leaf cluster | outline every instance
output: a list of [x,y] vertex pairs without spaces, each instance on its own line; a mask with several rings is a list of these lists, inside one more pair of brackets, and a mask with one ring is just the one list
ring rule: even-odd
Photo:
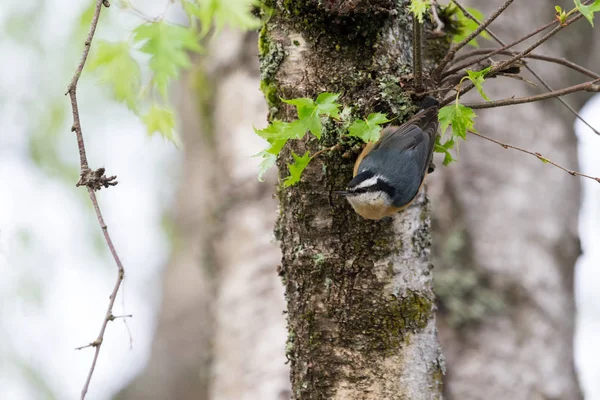
[[[95,42],[88,65],[89,70],[96,73],[100,81],[110,88],[116,100],[123,103],[144,122],[149,135],[157,132],[169,141],[176,142],[174,112],[168,100],[168,94],[171,83],[180,76],[181,72],[191,67],[190,53],[202,53],[201,42],[209,32],[219,32],[225,25],[245,29],[253,29],[259,26],[259,20],[251,14],[251,6],[256,5],[257,0],[179,0],[189,19],[189,27],[166,21],[164,14],[154,18],[143,17],[143,22],[133,30],[128,40],[114,42],[102,40]],[[128,0],[121,0],[118,4],[125,9],[134,9]],[[147,65],[149,74],[141,69]]]
[[[337,103],[339,93],[322,93],[314,100],[308,98],[288,99],[281,99],[286,103],[296,107],[298,118],[290,122],[274,120],[264,129],[255,129],[256,134],[268,141],[269,147],[258,154],[262,159],[260,167],[259,180],[262,181],[264,173],[273,166],[285,144],[290,140],[299,140],[304,138],[309,132],[319,140],[322,136],[322,118],[332,118],[339,121],[340,114],[350,114],[345,111],[340,113],[341,104]],[[440,109],[439,116],[442,135],[437,137],[434,151],[445,154],[444,164],[448,164],[455,160],[450,151],[456,146],[459,138],[465,140],[467,131],[474,130],[474,120],[476,116],[473,110],[457,102],[453,105]],[[384,113],[372,113],[363,119],[354,119],[346,122],[347,130],[346,136],[358,138],[364,142],[375,142],[379,139],[383,124],[391,122]],[[300,180],[303,173],[309,162],[319,154],[311,155],[308,150],[301,156],[292,152],[293,162],[288,165],[289,175],[282,183],[287,187],[297,184]],[[472,71],[471,79],[481,87],[486,71]],[[443,141],[445,131],[452,125],[452,133],[449,139]]]
[[[339,94],[325,92],[320,94],[315,100],[308,98],[299,98],[281,101],[296,107],[298,118],[291,122],[275,120],[264,129],[255,129],[256,134],[268,141],[269,147],[258,154],[263,159],[260,165],[259,180],[262,180],[264,174],[275,162],[277,156],[287,141],[293,139],[298,140],[303,138],[308,131],[318,139],[322,138],[323,125],[321,119],[326,117],[339,118],[340,109],[341,105],[337,101]],[[310,160],[310,155],[308,151],[304,156],[300,157],[294,154],[294,163],[289,166],[290,176],[284,183],[285,186],[290,186],[298,182],[303,171]]]

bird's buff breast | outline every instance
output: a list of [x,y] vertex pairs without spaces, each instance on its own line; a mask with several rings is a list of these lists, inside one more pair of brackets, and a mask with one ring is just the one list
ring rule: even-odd
[[353,199],[349,199],[350,204],[359,215],[366,219],[377,220],[394,214],[400,209],[385,204],[385,201],[381,198],[373,202],[369,203],[365,203],[361,202],[353,201]]

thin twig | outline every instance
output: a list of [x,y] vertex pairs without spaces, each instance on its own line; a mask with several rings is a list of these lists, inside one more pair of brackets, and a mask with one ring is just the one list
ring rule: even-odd
[[600,78],[595,80],[575,85],[562,89],[537,95],[518,98],[512,98],[495,101],[491,101],[483,103],[468,103],[463,105],[475,109],[480,109],[493,108],[512,105],[534,102],[562,96],[572,93],[581,91],[598,92],[600,91],[600,86],[596,85]]
[[579,13],[572,18],[557,26],[548,33],[525,50],[507,60],[500,63],[492,68],[491,72],[500,70],[507,67],[511,65],[517,61],[525,57],[542,44],[548,40],[552,37],[557,33],[571,24],[583,17],[583,14]]
[[[525,50],[519,53],[507,60],[493,65],[487,75],[491,77],[495,73],[509,67],[526,56],[561,30],[580,19],[583,15],[579,13],[564,23],[557,26],[547,34]],[[457,96],[450,96],[440,102],[440,106],[446,105],[453,101],[458,97],[459,98],[474,88],[474,84],[470,82],[460,91]]]
[[116,176],[107,177],[103,167],[93,171],[89,168],[82,131],[76,95],[77,85],[86,62],[98,22],[102,6],[110,7],[108,0],[97,0],[89,32],[86,39],[81,59],[67,90],[71,102],[73,118],[72,130],[76,135],[80,159],[80,178],[76,186],[86,186],[105,240],[117,266],[118,271],[117,278],[110,296],[106,314],[104,318],[97,338],[88,345],[78,348],[95,347],[95,352],[89,372],[81,393],[81,400],[85,399],[96,365],[108,322],[115,318],[112,311],[116,297],[124,277],[124,269],[106,226],[97,200],[95,191],[105,187],[117,185]]
[[595,181],[600,183],[600,178],[592,176],[573,170],[568,169],[552,161],[538,152],[534,152],[521,148],[517,146],[505,143],[492,138],[482,134],[469,130],[469,134],[470,133],[477,136],[499,145],[506,149],[513,149],[533,156],[537,158],[543,162],[550,164],[568,173],[573,176],[577,176],[587,178]]
[[[509,49],[554,25],[558,24],[558,26],[545,37],[541,39],[539,43],[534,44],[532,49],[528,49],[523,52],[524,56],[528,55],[533,50],[552,36],[561,29],[569,25],[582,17],[582,14],[578,12],[576,16],[570,20],[567,21],[563,24],[561,24],[555,19],[511,43],[493,51],[490,53],[476,60],[472,60],[470,65],[476,64],[493,55],[497,54],[501,51]],[[444,75],[450,75],[459,71],[459,69],[454,68],[444,72]],[[452,61],[459,61],[465,58],[463,56],[459,56]],[[583,2],[584,5],[591,3],[594,0],[588,0]],[[460,8],[460,7],[455,1],[454,3]]]
[[444,69],[448,63],[452,61],[456,53],[478,35],[498,17],[514,0],[506,0],[504,4],[500,7],[487,19],[475,30],[466,38],[451,49],[432,73],[433,77],[440,77]]
[[311,156],[311,160],[324,153],[336,150],[339,150],[343,147],[339,143],[331,147],[323,149],[317,152]]
[[[494,55],[499,53],[504,50],[511,48],[536,35],[542,32],[558,22],[554,20],[538,28],[526,35],[498,49],[496,49],[490,53],[477,59],[471,61],[467,66],[471,65],[476,64]],[[453,68],[444,72],[443,76],[450,75],[459,71],[466,66],[462,65],[459,67]],[[454,62],[460,61],[466,58],[465,55],[457,56],[453,61]]]
[[[591,78],[598,78],[600,75],[580,65],[563,58],[548,56],[535,53],[530,53],[523,58],[533,59],[561,65],[578,72]],[[476,49],[464,54],[462,57],[469,58],[477,55],[493,53],[512,56],[520,53],[516,51],[506,50],[497,51],[500,49],[480,48],[482,49]],[[473,63],[466,63],[456,69],[459,70],[464,69]]]
[[[560,97],[556,98],[578,119],[591,129],[595,134],[600,135],[600,132],[597,130],[590,124],[570,105],[565,100]],[[525,63],[524,66],[550,93],[555,90],[538,74],[528,65]],[[481,22],[456,0],[452,0],[456,4],[466,16],[479,25],[481,25]],[[507,46],[504,42],[488,28],[486,28],[486,32],[499,44],[502,46]],[[567,63],[565,66],[573,68],[574,67],[580,67],[576,64],[563,59]],[[591,78],[597,78],[600,76],[596,75]],[[585,70],[585,68],[581,67],[581,69]],[[558,58],[557,61],[561,61]],[[507,52],[511,51],[505,50]]]
[[413,16],[413,72],[415,84],[415,90],[418,91],[422,90],[423,85],[422,72],[422,25],[416,16]]

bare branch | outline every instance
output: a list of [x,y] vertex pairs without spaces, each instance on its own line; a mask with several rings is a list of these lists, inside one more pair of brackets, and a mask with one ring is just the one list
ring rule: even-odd
[[511,65],[515,62],[525,57],[542,44],[548,40],[561,30],[583,17],[583,14],[579,13],[572,18],[557,26],[548,33],[525,50],[507,60],[500,63],[496,66],[493,67],[491,72],[500,70],[507,67]]
[[473,131],[469,130],[469,134],[470,133],[477,136],[497,144],[501,146],[505,149],[513,149],[533,156],[537,158],[543,162],[550,164],[568,173],[573,176],[577,176],[582,177],[593,180],[600,183],[600,178],[592,176],[573,170],[568,169],[552,161],[538,152],[534,152],[509,144],[505,143],[484,135]]
[[483,103],[469,103],[463,105],[475,109],[482,109],[499,107],[520,104],[544,100],[561,96],[580,91],[600,92],[600,86],[595,84],[600,80],[600,78],[593,81],[583,83],[558,90],[537,95],[525,97],[505,99],[496,101],[491,101]]
[[[578,64],[572,62],[564,58],[554,57],[534,53],[530,53],[523,58],[533,59],[553,63],[564,66],[589,77],[593,79],[600,77],[600,75]],[[506,50],[497,51],[500,49],[481,48],[483,49],[476,49],[462,55],[461,59],[469,58],[481,54],[492,54],[490,53],[505,55],[511,55],[509,56],[520,54],[516,51]],[[457,72],[473,64],[474,63],[469,62],[455,68]],[[484,60],[488,57],[486,56]]]
[[[511,48],[536,35],[552,26],[558,23],[554,20],[540,27],[526,35],[520,38],[515,41],[494,50],[488,54],[477,59],[473,60],[467,65],[464,64],[459,67],[453,68],[444,72],[444,76],[453,74],[468,66],[476,64],[494,55],[498,54],[502,51]],[[453,61],[460,61],[466,58],[464,54],[454,59]]]
[[453,59],[456,53],[478,35],[498,17],[514,0],[506,0],[504,4],[500,7],[474,31],[466,38],[455,46],[448,52],[444,58],[432,73],[433,77],[439,77],[448,63]]
[[[525,57],[538,47],[549,39],[561,30],[580,19],[583,15],[579,13],[564,23],[559,25],[524,51],[519,53],[508,60],[495,64],[488,73],[488,76],[493,75],[497,72],[507,68],[513,65],[518,61]],[[474,88],[473,84],[469,82],[458,94],[459,98]],[[442,106],[446,105],[454,100],[454,96],[445,98],[440,104]]]
[[109,298],[109,304],[97,338],[88,345],[77,348],[95,347],[95,352],[89,372],[81,393],[81,400],[85,399],[96,365],[108,322],[116,318],[112,313],[115,300],[124,277],[124,269],[106,226],[96,197],[95,191],[105,187],[117,185],[116,176],[106,177],[104,167],[93,171],[89,168],[82,131],[76,95],[77,85],[86,62],[102,8],[111,6],[107,0],[97,0],[89,32],[85,42],[82,57],[70,83],[67,89],[67,93],[70,97],[73,117],[72,131],[76,133],[80,159],[80,178],[76,186],[86,186],[98,220],[108,247],[117,266],[118,271],[117,278]]
[[[590,128],[595,134],[600,135],[600,132],[593,127],[584,119],[581,116],[576,110],[563,99],[560,97],[556,98],[578,119]],[[550,92],[555,90],[538,74],[528,65],[525,63],[525,68]],[[481,22],[466,9],[455,0],[452,1],[462,10],[465,15],[476,23],[481,25]],[[498,43],[502,46],[506,45],[502,40],[489,29],[486,28],[486,32]],[[564,65],[571,68],[576,68],[578,67],[588,72],[585,68],[581,67],[576,64],[564,59],[562,59]],[[599,76],[592,73],[592,74],[591,78],[598,78]],[[555,59],[560,63],[561,59]],[[504,52],[514,53],[507,50]],[[548,59],[544,60],[548,62]]]

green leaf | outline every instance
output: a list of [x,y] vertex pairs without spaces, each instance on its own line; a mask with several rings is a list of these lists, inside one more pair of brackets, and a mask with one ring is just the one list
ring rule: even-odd
[[413,13],[420,23],[423,23],[423,19],[424,15],[428,10],[430,6],[430,1],[428,0],[411,0],[411,3],[409,7],[410,12]]
[[264,181],[263,177],[267,170],[272,167],[275,163],[278,155],[283,147],[287,142],[288,139],[277,139],[273,140],[269,140],[270,146],[266,149],[262,151],[255,155],[255,157],[262,157],[263,159],[259,165],[259,170],[258,179],[261,183]]
[[287,99],[280,99],[284,102],[288,104],[293,105],[297,107],[315,107],[315,103],[312,99],[308,98],[297,98],[293,99],[285,100]]
[[600,11],[600,0],[596,0],[590,5],[583,5],[580,0],[574,0],[575,5],[576,7],[582,15],[586,17],[592,26],[593,28],[594,24],[593,20],[594,18],[594,13]]
[[474,126],[474,119],[476,116],[475,112],[471,109],[459,103],[454,103],[454,104],[441,108],[438,115],[440,123],[440,129],[443,134],[450,124],[452,127],[453,138],[458,137],[466,141],[466,136],[467,130],[475,131]]
[[285,122],[279,120],[275,120],[265,128],[260,130],[254,129],[257,135],[269,141],[278,140],[299,139],[303,137],[308,129],[303,121],[297,120],[291,123]]
[[[458,43],[464,40],[473,32],[478,29],[479,25],[474,21],[467,17],[458,7],[455,11],[456,20],[461,27],[460,31],[454,35],[453,40],[454,43]],[[470,7],[466,7],[467,11],[479,21],[484,21],[485,19],[484,15],[479,10]],[[469,46],[470,45],[477,48],[479,45],[476,37],[469,42]],[[490,36],[484,31],[483,31],[477,36],[489,40]]]
[[142,116],[141,118],[147,129],[148,134],[151,135],[157,132],[166,139],[176,144],[176,140],[174,132],[175,121],[174,114],[171,110],[154,105],[150,109],[147,114]]
[[115,42],[99,41],[96,45],[88,64],[88,68],[92,71],[100,69],[100,80],[112,88],[116,100],[126,103],[129,109],[137,113],[137,106],[136,102],[141,88],[141,77],[140,68],[137,62],[131,57],[129,46],[126,42]]
[[[319,95],[315,101],[309,98],[299,98],[286,100],[282,98],[282,101],[296,107],[298,115],[298,119],[292,122],[287,122],[275,120],[264,129],[254,129],[256,134],[265,139],[269,142],[270,147],[255,155],[263,158],[260,164],[259,181],[262,181],[264,173],[275,163],[276,157],[289,139],[299,139],[303,138],[308,130],[320,140],[322,129],[321,117],[333,117],[338,118],[341,105],[336,102],[340,95],[326,92]],[[297,182],[302,171],[308,162],[305,158],[308,157],[308,152],[302,157],[298,157],[294,155],[295,160],[294,164],[290,168],[292,174],[286,181],[286,186],[290,186]],[[294,180],[297,172],[297,180]]]
[[181,69],[191,67],[191,62],[187,52],[192,51],[198,52],[201,50],[196,33],[191,29],[179,25],[175,25],[160,21],[141,25],[134,30],[134,40],[137,44],[143,42],[141,51],[150,55],[151,57],[149,64],[150,68],[154,74],[153,81],[158,89],[162,96],[166,98],[168,86],[171,80],[178,77]]
[[294,160],[294,164],[288,164],[288,167],[290,174],[283,183],[287,188],[294,185],[300,181],[302,173],[310,161],[311,160],[309,151],[307,151],[303,156],[299,156],[293,152],[292,153]]
[[270,147],[265,150],[268,154],[278,155],[283,147],[287,142],[287,139],[282,139],[280,140],[275,140],[268,142],[270,143]]
[[270,169],[275,163],[277,158],[278,157],[274,154],[269,153],[265,151],[260,153],[260,154],[263,158],[263,159],[259,165],[258,181],[263,182],[264,180],[264,175],[268,169]]
[[490,99],[484,92],[482,87],[485,80],[485,75],[491,70],[491,66],[479,71],[467,70],[468,78],[474,85],[479,93],[486,101],[490,101]]
[[443,164],[448,165],[453,162],[456,161],[450,151],[450,150],[454,148],[455,143],[454,138],[448,139],[445,143],[441,144],[441,137],[437,135],[434,150],[436,152],[444,154],[444,159]]
[[349,136],[353,136],[359,138],[365,142],[374,142],[378,140],[382,128],[378,125],[385,123],[389,121],[384,114],[378,113],[373,113],[368,116],[366,120],[357,120],[352,123],[348,128],[349,132]]
[[340,95],[341,94],[335,93],[324,92],[319,95],[316,100],[318,107],[319,113],[326,116],[330,117],[339,118],[339,110],[342,105],[336,102]]
[[329,93],[325,92],[320,94],[315,102],[311,98],[282,99],[282,101],[296,107],[298,116],[298,120],[291,123],[291,127],[296,134],[300,134],[299,138],[303,136],[306,131],[310,131],[315,136],[319,139],[321,138],[322,130],[321,116],[332,117],[339,117],[339,109],[341,105],[335,102],[340,94]]
[[183,0],[182,5],[185,12],[192,21],[199,20],[201,24],[201,36],[207,35],[213,25],[217,33],[226,25],[233,28],[248,30],[255,29],[260,26],[260,20],[251,14],[251,7],[258,4],[258,0]]
[[258,130],[259,129],[254,128],[255,133],[259,136],[267,140],[290,138],[287,133],[289,129],[289,123],[278,120],[274,120],[271,124],[269,124],[266,128]]

